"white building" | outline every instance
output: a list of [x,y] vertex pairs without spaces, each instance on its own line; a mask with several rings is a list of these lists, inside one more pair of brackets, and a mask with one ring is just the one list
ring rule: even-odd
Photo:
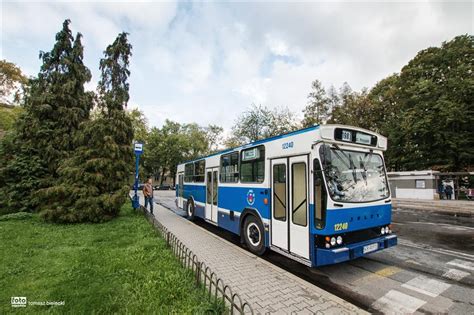
[[427,170],[423,171],[415,171],[393,172],[387,172],[391,191],[392,198],[428,199],[427,200],[439,199],[439,196],[437,192],[437,180],[439,173],[438,171]]

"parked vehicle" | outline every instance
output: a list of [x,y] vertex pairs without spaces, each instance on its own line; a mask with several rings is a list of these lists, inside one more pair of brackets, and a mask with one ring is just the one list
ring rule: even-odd
[[155,185],[154,188],[156,190],[173,190],[173,187],[171,185],[167,184],[164,184],[160,185]]

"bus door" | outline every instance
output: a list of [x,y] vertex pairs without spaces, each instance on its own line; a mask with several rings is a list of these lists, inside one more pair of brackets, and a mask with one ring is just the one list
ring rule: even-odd
[[205,218],[217,223],[218,211],[217,206],[218,208],[218,168],[213,168],[211,169],[207,169],[206,174],[206,195]]
[[308,174],[307,155],[294,157],[275,159],[271,161],[272,173],[272,207],[271,230],[271,244],[290,253],[309,259],[309,235],[308,212],[309,203],[308,200]]
[[183,200],[184,186],[184,182],[183,180],[184,176],[183,172],[180,172],[178,175],[178,189],[177,193],[178,201],[178,207],[182,209],[183,209]]

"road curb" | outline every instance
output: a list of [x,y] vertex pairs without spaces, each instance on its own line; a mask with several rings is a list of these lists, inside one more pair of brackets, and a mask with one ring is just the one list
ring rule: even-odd
[[424,207],[426,206],[406,205],[398,205],[398,204],[393,206],[393,208],[397,210],[400,209],[418,210],[433,213],[458,217],[474,217],[474,212],[466,211],[453,210],[433,209],[428,209]]

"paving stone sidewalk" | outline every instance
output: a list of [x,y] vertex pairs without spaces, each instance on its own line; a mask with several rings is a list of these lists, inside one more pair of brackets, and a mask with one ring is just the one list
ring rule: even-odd
[[[225,283],[231,286],[233,292],[239,294],[241,298],[249,303],[256,313],[264,314],[269,313],[288,314],[292,313],[305,314],[369,314],[363,310],[307,282],[235,245],[228,242],[191,222],[160,205],[155,202],[154,209],[154,214],[157,220],[180,239],[197,257],[213,270]],[[142,196],[139,201],[144,201]]]

